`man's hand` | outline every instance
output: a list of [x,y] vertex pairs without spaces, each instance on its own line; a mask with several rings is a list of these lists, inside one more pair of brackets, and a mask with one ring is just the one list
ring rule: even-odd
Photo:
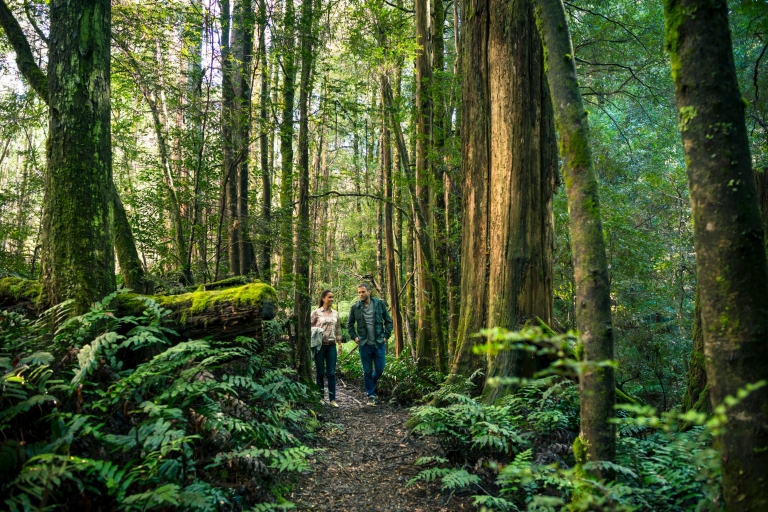
[[356,337],[354,341],[355,341],[355,343],[359,345],[359,337]]

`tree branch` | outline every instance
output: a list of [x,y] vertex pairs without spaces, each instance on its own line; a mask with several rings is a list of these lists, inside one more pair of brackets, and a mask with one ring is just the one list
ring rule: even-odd
[[24,5],[25,12],[28,20],[37,34],[41,39],[47,46],[49,43],[49,38],[45,36],[45,35],[36,22],[34,18],[34,13],[31,12],[31,7],[29,2],[25,0]]
[[[335,191],[328,191],[320,194],[308,195],[309,199],[317,199],[329,196],[344,197],[364,197],[390,204],[404,215],[410,224],[414,226],[413,220],[406,210],[397,205],[393,202],[383,197],[365,193],[346,193]],[[298,203],[294,201],[294,205]]]
[[47,105],[49,97],[47,76],[36,63],[31,50],[29,43],[18,22],[4,0],[0,0],[0,25],[3,29],[10,43],[16,54],[16,62],[20,72],[29,83],[32,88]]

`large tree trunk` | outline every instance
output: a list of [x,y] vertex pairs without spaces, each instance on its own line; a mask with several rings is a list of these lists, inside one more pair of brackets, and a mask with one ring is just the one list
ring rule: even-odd
[[[513,329],[526,321],[542,320],[550,324],[552,316],[552,196],[557,163],[552,109],[543,70],[543,53],[535,26],[531,0],[497,0],[490,3],[469,3],[463,34],[464,69],[463,86],[464,102],[462,116],[464,199],[462,262],[462,300],[453,373],[466,376],[482,366],[472,351],[472,334],[482,328],[495,326]],[[530,355],[507,350],[488,360],[488,377],[504,377],[533,374],[536,360]],[[506,391],[505,387],[485,387],[486,398],[491,401]]]
[[283,81],[283,108],[280,129],[281,174],[279,236],[281,247],[281,261],[280,278],[281,282],[289,278],[293,271],[293,166],[293,115],[295,96],[295,83],[297,70],[295,64],[295,8],[292,0],[285,0],[285,8],[282,39],[283,65],[284,74]]
[[[733,58],[726,3],[695,0],[666,0],[664,4],[667,48],[669,52],[687,169],[693,217],[702,326],[710,396],[714,407],[724,404],[727,396],[736,397],[740,390],[755,382],[768,380],[768,278],[763,228],[757,199],[745,124],[744,105],[737,82]],[[728,510],[768,510],[768,496],[764,489],[768,478],[768,392],[762,389],[751,393],[727,410],[727,426],[719,437],[725,502]]]
[[313,0],[302,0],[300,25],[301,43],[301,72],[299,100],[299,211],[296,230],[296,251],[294,271],[295,286],[294,303],[297,330],[298,370],[300,376],[308,381],[311,377],[310,340],[310,284],[309,280],[310,250],[311,239],[309,213],[309,118],[309,98],[312,86],[313,49],[314,25]]
[[93,302],[114,291],[116,285],[114,268],[113,195],[111,158],[110,95],[111,7],[107,0],[83,1],[53,0],[50,7],[50,36],[52,43],[48,57],[49,136],[47,158],[48,167],[45,177],[41,276],[47,302],[53,304],[71,298],[75,301],[75,312],[84,313]]
[[616,450],[615,427],[609,420],[614,415],[615,395],[614,369],[609,366],[597,366],[601,362],[613,360],[613,338],[610,302],[610,288],[599,205],[598,186],[592,158],[587,117],[583,104],[574,62],[574,51],[562,0],[537,0],[537,16],[547,55],[547,75],[554,102],[568,202],[577,304],[576,318],[583,348],[583,361],[587,364],[580,377],[580,413],[581,429],[579,440],[584,446],[587,459],[593,461],[613,461]]

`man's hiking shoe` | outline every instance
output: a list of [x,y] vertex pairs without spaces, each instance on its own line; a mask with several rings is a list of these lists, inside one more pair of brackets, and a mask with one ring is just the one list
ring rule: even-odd
[[330,406],[336,408],[340,407],[336,401],[336,400],[331,400],[329,403]]
[[377,397],[373,396],[369,396],[368,399],[367,406],[377,406],[378,404],[378,402]]

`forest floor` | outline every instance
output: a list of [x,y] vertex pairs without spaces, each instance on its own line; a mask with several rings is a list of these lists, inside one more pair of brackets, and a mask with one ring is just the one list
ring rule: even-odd
[[317,447],[324,448],[312,462],[312,472],[298,476],[293,492],[285,497],[296,504],[298,510],[367,511],[410,511],[414,512],[476,510],[468,493],[462,496],[440,493],[440,484],[419,482],[409,487],[405,484],[424,468],[413,465],[419,457],[440,455],[442,451],[432,438],[411,436],[405,424],[410,416],[408,410],[383,402],[375,407],[366,406],[366,397],[361,385],[339,379],[337,385],[337,400],[339,408],[331,408],[326,401],[322,406],[323,426],[320,432]]

